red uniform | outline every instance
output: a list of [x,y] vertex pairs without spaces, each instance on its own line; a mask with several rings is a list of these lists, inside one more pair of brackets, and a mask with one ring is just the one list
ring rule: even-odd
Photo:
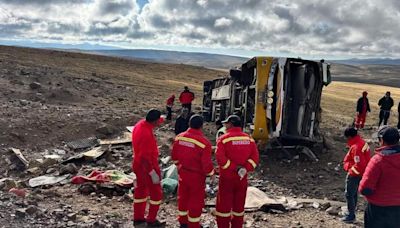
[[179,98],[180,102],[184,105],[191,104],[194,99],[194,93],[190,91],[186,90],[181,93]]
[[356,111],[357,109],[357,115],[355,121],[355,127],[358,128],[364,128],[365,123],[367,115],[367,112],[371,112],[369,102],[367,96],[368,93],[365,91],[364,90],[363,95],[357,102],[357,106]]
[[356,135],[356,136],[348,140],[348,145],[350,148],[344,159],[343,164],[344,170],[348,172],[349,175],[362,177],[363,174],[368,163],[370,159],[370,149],[367,143],[358,135]]
[[173,94],[172,96],[167,99],[166,106],[168,107],[172,107],[174,103],[175,97]]
[[238,167],[244,167],[249,172],[253,171],[259,162],[259,155],[257,147],[253,139],[247,134],[242,132],[241,127],[233,127],[235,128],[228,129],[226,134],[222,135],[217,142],[216,156],[220,171],[219,187],[216,206],[217,223],[219,228],[238,228],[243,226],[244,208],[245,201],[247,190],[247,173],[241,180],[237,172]]
[[188,130],[180,134],[176,137],[174,142],[171,156],[173,161],[178,165],[179,180],[178,191],[178,199],[179,221],[180,224],[188,224],[188,227],[196,228],[200,227],[200,219],[204,205],[205,191],[205,180],[207,175],[211,176],[215,173],[211,159],[211,143],[205,138],[200,130],[189,128]]
[[383,207],[394,206],[400,206],[400,146],[391,146],[383,147],[376,149],[376,153],[372,158],[367,167],[364,175],[360,183],[359,190],[361,192],[366,189],[372,190],[372,194],[366,196],[367,201],[374,205]]
[[134,220],[139,221],[144,220],[146,206],[148,199],[150,204],[149,211],[147,218],[147,222],[152,222],[156,221],[156,218],[162,198],[162,190],[160,184],[153,184],[152,180],[149,174],[154,169],[161,179],[160,166],[159,168],[158,159],[159,153],[156,139],[153,133],[154,126],[145,120],[140,120],[135,126],[132,133],[133,159],[132,168],[137,178],[137,184],[134,190]]

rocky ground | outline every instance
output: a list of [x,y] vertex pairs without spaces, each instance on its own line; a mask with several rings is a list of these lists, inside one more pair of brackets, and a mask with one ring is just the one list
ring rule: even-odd
[[[184,85],[189,85],[197,95],[196,111],[200,111],[202,81],[219,76],[224,73],[203,68],[183,65],[158,64],[92,55],[9,47],[0,47],[0,189],[0,227],[131,227],[131,194],[128,188],[123,188],[112,185],[75,185],[69,182],[73,175],[87,175],[93,170],[119,170],[130,174],[131,150],[129,144],[102,147],[108,153],[95,161],[81,161],[63,165],[59,162],[88,149],[75,150],[67,146],[70,141],[92,137],[107,139],[118,137],[143,116],[148,109],[154,107],[164,109],[164,100],[172,93],[178,94]],[[351,120],[352,116],[345,113],[353,104],[347,95],[341,95],[342,87],[350,84],[334,84],[324,91],[322,129],[329,147],[317,153],[319,161],[313,162],[301,157],[291,160],[282,160],[277,152],[263,152],[261,165],[251,178],[251,183],[275,199],[290,198],[344,201],[343,186],[345,174],[342,170],[341,161],[345,153],[345,141],[342,137],[342,130]],[[344,225],[339,221],[340,207],[325,203],[317,204],[312,200],[308,203],[285,204],[291,210],[283,212],[278,210],[250,212],[246,214],[246,227],[362,227],[362,222],[351,225]],[[176,227],[176,197],[167,195],[159,216],[167,221],[168,227]],[[173,137],[172,122],[157,130],[162,159],[169,155],[169,146]],[[31,188],[28,180],[42,175],[57,176],[69,175],[64,182]],[[10,156],[9,148],[18,148],[31,166],[25,168]],[[211,206],[204,210],[204,224],[209,227],[215,227]],[[215,131],[213,125],[207,124],[204,132],[212,139]],[[375,128],[371,126],[362,132],[368,139]],[[387,88],[374,87],[377,97]],[[363,201],[358,216],[362,220]],[[23,191],[9,193],[12,188]],[[362,85],[354,90],[363,90]],[[395,95],[400,92],[393,88]],[[171,165],[167,162],[164,167]]]

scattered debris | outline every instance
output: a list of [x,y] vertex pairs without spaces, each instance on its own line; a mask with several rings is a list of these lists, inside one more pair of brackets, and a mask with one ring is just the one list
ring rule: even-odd
[[100,140],[100,145],[111,145],[124,144],[131,143],[132,141],[132,134],[129,132],[124,132],[124,134],[122,136],[115,139],[110,139]]
[[12,188],[8,191],[11,193],[15,194],[16,196],[23,197],[23,199],[26,195],[27,194],[25,189],[13,188]]
[[89,138],[77,140],[76,141],[68,142],[66,145],[70,148],[75,150],[80,149],[85,149],[91,147],[98,146],[99,144],[99,140],[95,137],[89,137]]
[[100,134],[100,136],[110,136],[117,133],[118,129],[115,128],[115,127],[108,125],[104,125],[96,129],[96,132]]
[[170,160],[171,160],[171,156],[166,156],[168,157],[165,157],[159,160],[161,161],[163,165],[167,165]]
[[268,210],[273,209],[277,210],[286,211],[286,210],[283,204],[278,202],[278,201],[267,196],[267,194],[257,188],[253,187],[248,187],[247,190],[247,194],[245,203],[245,207],[246,211],[256,211],[261,209],[263,211],[268,212]]
[[46,185],[52,185],[61,182],[65,180],[70,176],[68,175],[59,176],[57,177],[53,176],[49,176],[43,175],[45,176],[41,176],[34,178],[33,178],[29,180],[29,186],[32,187],[36,187]]
[[134,126],[127,126],[126,128],[129,132],[133,132]]
[[164,193],[172,195],[173,194],[175,194],[178,186],[178,180],[171,178],[163,178],[161,182],[162,190],[163,188]]
[[176,180],[180,179],[178,177],[178,173],[177,166],[174,164],[173,164],[167,168],[162,170],[164,174],[163,177],[164,178],[170,178]]
[[1,182],[3,186],[2,188],[3,190],[8,191],[13,188],[16,188],[17,186],[17,182],[10,178],[2,178],[4,179],[0,179],[0,184]]
[[82,184],[88,182],[105,183],[109,182],[117,185],[122,187],[126,187],[128,188],[132,187],[135,181],[136,181],[136,177],[133,173],[129,175],[117,170],[108,170],[104,172],[95,170],[91,172],[88,176],[75,176],[70,180],[74,184]]
[[34,83],[30,83],[29,86],[32,90],[36,90],[41,88],[42,87],[40,83],[36,82],[32,82]]
[[334,206],[329,207],[326,211],[329,215],[333,215],[335,216],[339,215],[340,207]]
[[9,151],[13,154],[12,155],[10,159],[10,160],[12,163],[16,163],[16,165],[18,168],[27,169],[29,167],[29,163],[26,159],[22,154],[20,150],[18,149],[12,148],[11,147]]
[[108,150],[105,150],[101,147],[97,147],[95,148],[90,150],[79,154],[71,157],[61,163],[64,164],[77,162],[88,161],[95,161],[100,159],[105,155]]
[[60,175],[69,174],[74,174],[78,173],[79,170],[78,169],[76,165],[72,163],[68,163],[70,164],[64,165],[60,168]]

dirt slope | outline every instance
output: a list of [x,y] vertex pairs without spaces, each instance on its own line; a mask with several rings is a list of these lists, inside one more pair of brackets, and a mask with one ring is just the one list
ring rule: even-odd
[[[19,148],[30,161],[52,153],[57,149],[65,150],[67,158],[77,152],[64,148],[64,142],[96,135],[100,137],[112,137],[124,130],[125,126],[132,125],[150,108],[156,107],[163,110],[165,99],[172,93],[178,94],[184,85],[190,86],[197,95],[196,106],[200,106],[202,93],[202,81],[225,74],[218,71],[185,65],[159,64],[92,55],[10,47],[0,47],[0,153],[1,157],[0,178],[10,177],[20,182],[23,187],[29,178],[45,173],[56,175],[59,171],[59,166],[52,166],[36,174],[13,172],[3,160],[7,158],[6,151],[9,147]],[[251,181],[273,197],[289,196],[304,198],[317,198],[343,201],[343,184],[345,175],[340,165],[346,151],[342,131],[352,120],[354,116],[355,102],[363,90],[368,89],[373,110],[367,122],[367,129],[361,133],[368,138],[374,130],[377,120],[377,100],[388,90],[392,91],[397,104],[400,99],[400,89],[368,85],[336,82],[324,89],[322,128],[331,149],[318,152],[319,162],[314,163],[301,159],[288,162],[276,159],[276,154],[263,153],[263,162]],[[102,227],[95,221],[100,221],[103,225],[128,226],[131,215],[130,200],[123,196],[107,196],[100,194],[83,195],[79,193],[77,185],[67,185],[33,189],[26,187],[31,196],[24,200],[16,198],[5,192],[0,192],[0,221],[7,227],[34,227],[95,226]],[[247,226],[264,227],[343,227],[337,217],[331,216],[324,211],[309,208],[282,214],[251,213],[247,215]],[[114,158],[77,166],[80,174],[87,174],[93,169],[119,169],[126,172],[130,170],[131,151],[129,145],[118,149]],[[164,127],[156,132],[160,141],[162,156],[169,155],[168,146],[173,135],[170,122]],[[168,219],[169,228],[175,226],[175,198],[163,205],[159,216]],[[40,216],[27,216],[23,218],[16,217],[17,208],[24,208],[33,204],[41,210]],[[213,137],[214,130],[212,125],[208,125],[205,130],[208,136]],[[212,221],[211,213],[205,213],[205,223]],[[65,218],[70,213],[76,213],[75,218]],[[391,123],[394,124],[398,116],[392,116]],[[359,206],[361,216],[363,206]],[[361,221],[355,226],[362,226]],[[104,126],[103,130],[97,129]]]

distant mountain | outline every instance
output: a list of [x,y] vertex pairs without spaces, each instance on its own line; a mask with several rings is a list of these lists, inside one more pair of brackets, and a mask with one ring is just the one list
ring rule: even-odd
[[242,64],[248,60],[248,58],[233,56],[215,54],[201,53],[184,52],[170,51],[156,50],[140,49],[124,49],[120,50],[102,50],[84,51],[87,52],[94,53],[104,55],[137,59],[145,60],[154,62],[165,63],[186,64],[188,65],[201,66],[209,68],[224,69],[228,69]]
[[382,58],[377,58],[363,59],[351,58],[353,59],[339,60],[332,60],[328,62],[350,65],[400,65],[400,59]]

